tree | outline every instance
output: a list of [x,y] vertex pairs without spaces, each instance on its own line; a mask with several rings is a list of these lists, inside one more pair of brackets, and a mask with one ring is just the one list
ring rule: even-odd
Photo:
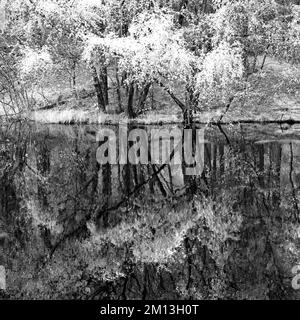
[[[15,0],[7,6],[8,20],[5,37],[11,45],[16,72],[24,71],[23,67],[27,63],[27,76],[18,75],[21,84],[28,89],[34,83],[39,84],[42,77],[47,78],[48,66],[52,74],[59,76],[59,70],[67,70],[74,95],[76,95],[76,71],[78,66],[86,64],[90,69],[99,108],[102,112],[107,112],[111,97],[110,93],[115,86],[118,109],[122,109],[124,104],[128,118],[132,118],[140,114],[145,110],[150,89],[159,86],[172,98],[181,110],[186,123],[190,123],[194,113],[207,107],[230,106],[233,100],[241,94],[249,83],[260,77],[267,54],[297,63],[299,47],[298,38],[299,5],[275,0],[266,0],[258,2],[253,0],[224,1],[220,0],[206,1],[186,0],[182,1],[134,0],[85,1],[49,0]],[[33,56],[42,58],[31,64],[31,74],[28,62],[28,52]],[[109,82],[112,72],[115,80]],[[48,63],[44,64],[46,55]],[[126,101],[121,101],[125,95]]]
[[[121,39],[111,34],[103,38],[89,36],[87,40],[88,45],[84,55],[89,59],[93,59],[92,54],[98,51],[103,52],[112,60],[118,59],[119,72],[127,74],[126,82],[129,87],[128,114],[132,108],[132,88],[135,83],[141,88],[142,95],[146,96],[147,88],[154,83],[159,84],[173,99],[181,109],[187,122],[190,122],[191,111],[199,107],[199,97],[217,83],[220,90],[227,90],[231,84],[242,77],[241,55],[237,44],[230,45],[225,43],[218,43],[212,52],[192,52],[188,47],[183,35],[183,30],[175,27],[172,13],[163,13],[155,11],[141,14],[130,26],[128,36]],[[187,103],[183,103],[175,93],[179,85],[185,87],[188,94]],[[144,102],[144,97],[140,95],[140,101]],[[217,54],[217,59],[212,57]],[[210,64],[211,69],[207,70]]]

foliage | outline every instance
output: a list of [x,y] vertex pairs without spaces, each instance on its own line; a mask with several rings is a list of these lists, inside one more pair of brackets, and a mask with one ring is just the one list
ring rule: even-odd
[[[156,83],[169,94],[184,113],[197,111],[204,106],[212,105],[221,106],[226,104],[245,90],[246,82],[251,81],[264,65],[258,66],[258,58],[268,54],[298,64],[299,38],[299,5],[274,0],[254,1],[239,0],[233,1],[157,1],[153,0],[95,1],[38,0],[34,1],[16,0],[7,4],[7,21],[4,37],[15,53],[16,70],[22,84],[28,90],[37,90],[40,84],[46,81],[48,73],[59,78],[62,70],[68,74],[71,88],[76,97],[78,70],[80,65],[85,64],[91,68],[91,73],[98,99],[98,107],[103,111],[107,111],[113,91],[118,97],[119,109],[127,109],[128,116],[134,116],[144,111],[150,87]],[[111,84],[115,89],[110,88],[108,74],[113,72],[116,82]],[[26,70],[27,78],[21,77]],[[44,57],[49,63],[42,63]],[[185,88],[179,93],[178,87]],[[27,60],[30,53],[31,61]],[[123,101],[125,95],[127,101]],[[36,84],[34,89],[32,83]]]

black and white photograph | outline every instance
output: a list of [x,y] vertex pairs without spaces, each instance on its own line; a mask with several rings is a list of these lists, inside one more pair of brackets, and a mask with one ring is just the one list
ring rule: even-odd
[[[148,315],[199,315],[199,305],[188,301],[300,300],[300,0],[0,0],[0,301],[98,301],[98,316],[132,318],[138,312]],[[124,301],[145,301],[145,308],[125,307]],[[152,305],[146,301],[156,301],[160,304]]]

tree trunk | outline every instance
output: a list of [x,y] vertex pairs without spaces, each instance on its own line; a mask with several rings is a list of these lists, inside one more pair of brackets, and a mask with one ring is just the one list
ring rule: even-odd
[[117,85],[117,93],[118,107],[118,111],[116,112],[120,113],[122,110],[121,93],[121,86],[119,76],[118,72],[119,74],[118,64],[116,60],[115,72],[115,74]]
[[194,98],[193,94],[187,86],[186,99],[186,105],[183,116],[184,116],[184,124],[187,126],[191,126],[192,122],[193,114],[191,106],[195,105],[194,104]]
[[188,126],[190,126],[192,124],[193,120],[192,110],[188,107],[184,112],[184,124]]
[[146,101],[148,96],[151,85],[152,84],[147,84],[142,91],[139,98],[138,107],[137,106],[138,111],[143,110],[145,106]]
[[100,80],[99,79],[96,69],[93,65],[92,67],[92,72],[94,83],[94,85],[97,97],[98,105],[99,110],[105,113],[106,111],[104,98]]
[[135,114],[133,108],[134,92],[134,86],[132,83],[129,88],[128,97],[128,102],[127,107],[126,114],[130,119],[135,118]]
[[76,88],[76,62],[74,62],[71,73],[71,87],[73,96],[77,99],[78,98]]
[[107,67],[104,67],[102,70],[101,81],[102,79],[103,93],[103,97],[105,104],[106,107],[109,103],[108,86],[108,76]]
[[249,63],[248,59],[249,55],[249,48],[248,39],[249,29],[248,25],[249,23],[249,19],[247,15],[242,12],[242,16],[241,18],[243,22],[242,26],[241,39],[242,39],[241,41],[243,49],[242,58],[243,56],[243,62],[245,70],[246,77],[249,71]]

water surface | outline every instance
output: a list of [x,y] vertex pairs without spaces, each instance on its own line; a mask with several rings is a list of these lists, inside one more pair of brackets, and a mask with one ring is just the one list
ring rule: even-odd
[[[4,265],[7,273],[7,291],[2,295],[9,298],[84,299],[298,299],[299,293],[292,286],[292,268],[300,264],[300,218],[299,205],[300,169],[300,133],[298,127],[281,127],[277,125],[252,125],[209,127],[205,128],[204,169],[200,176],[187,176],[185,166],[133,165],[99,165],[96,158],[98,143],[96,137],[99,126],[45,126],[15,123],[2,126],[0,136],[0,233],[7,234],[6,240],[1,242],[0,265]],[[149,133],[153,126],[143,127]],[[118,126],[112,126],[112,130],[118,131]]]

